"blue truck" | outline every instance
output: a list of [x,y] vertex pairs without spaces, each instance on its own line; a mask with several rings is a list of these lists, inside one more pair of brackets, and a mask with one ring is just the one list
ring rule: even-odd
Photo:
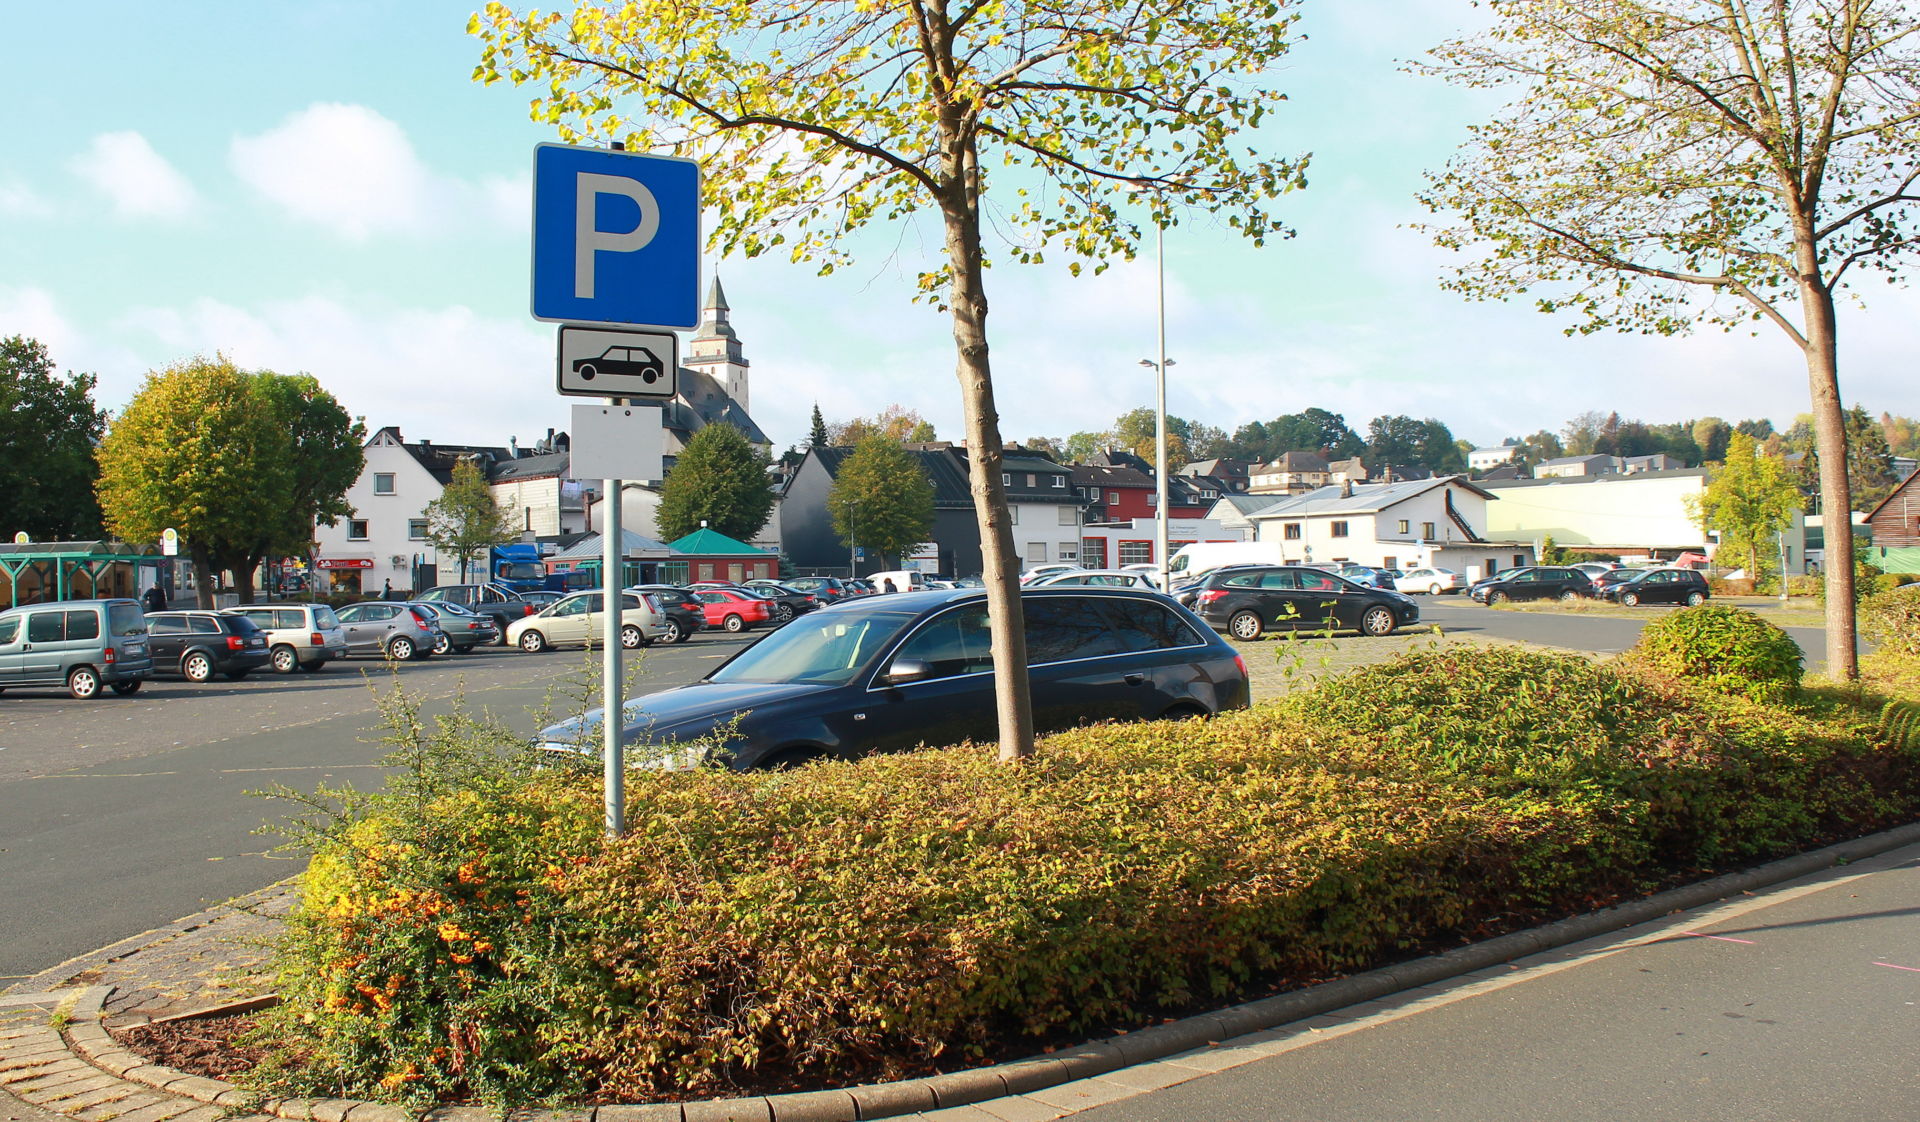
[[538,545],[531,543],[513,543],[492,547],[488,554],[486,580],[503,586],[515,592],[539,590],[548,587],[547,576]]

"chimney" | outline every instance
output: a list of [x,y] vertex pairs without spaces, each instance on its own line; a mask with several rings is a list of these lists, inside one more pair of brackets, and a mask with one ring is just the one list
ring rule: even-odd
[[1353,486],[1351,480],[1343,480],[1341,486],[1341,490],[1340,494],[1342,498],[1351,498],[1353,495]]

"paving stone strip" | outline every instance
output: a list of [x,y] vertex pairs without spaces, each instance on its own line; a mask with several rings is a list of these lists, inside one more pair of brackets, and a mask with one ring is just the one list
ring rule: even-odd
[[[474,1107],[445,1107],[429,1112],[422,1122],[852,1122],[908,1116],[941,1122],[1038,1122],[1152,1091],[1276,1054],[1303,1030],[1360,1019],[1397,993],[1416,1003],[1427,986],[1919,842],[1920,822],[1609,908],[1362,974],[1006,1064],[893,1083],[729,1100],[502,1112]],[[267,1099],[226,1082],[154,1065],[123,1047],[108,1031],[110,1025],[139,1023],[259,998],[268,937],[293,897],[292,887],[283,884],[236,905],[213,909],[68,963],[28,981],[29,990],[0,996],[0,1091],[38,1108],[87,1122],[413,1122],[413,1116],[393,1105],[341,1099]]]

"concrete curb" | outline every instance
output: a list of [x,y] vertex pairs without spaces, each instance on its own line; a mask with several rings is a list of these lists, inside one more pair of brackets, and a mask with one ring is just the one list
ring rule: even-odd
[[[1047,1089],[1179,1055],[1618,930],[1920,842],[1920,822],[1434,955],[1040,1056],[988,1067],[893,1083],[739,1099],[512,1112],[506,1122],[857,1122],[939,1111]],[[268,1100],[228,1083],[150,1064],[115,1041],[101,1024],[110,985],[59,989],[40,994],[55,1026],[0,1035],[0,1085],[27,1101],[87,1122],[271,1122],[411,1122],[407,1113],[391,1105],[351,1100]],[[205,921],[205,912],[63,964],[33,981],[130,953],[137,941],[180,934]],[[500,1122],[499,1113],[476,1108],[443,1108],[427,1114],[425,1122]]]

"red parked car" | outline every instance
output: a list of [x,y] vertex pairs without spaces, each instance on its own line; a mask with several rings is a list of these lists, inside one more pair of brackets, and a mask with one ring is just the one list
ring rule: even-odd
[[702,604],[707,627],[720,628],[728,632],[736,633],[769,623],[772,618],[771,603],[762,598],[731,589],[699,588],[693,593]]

